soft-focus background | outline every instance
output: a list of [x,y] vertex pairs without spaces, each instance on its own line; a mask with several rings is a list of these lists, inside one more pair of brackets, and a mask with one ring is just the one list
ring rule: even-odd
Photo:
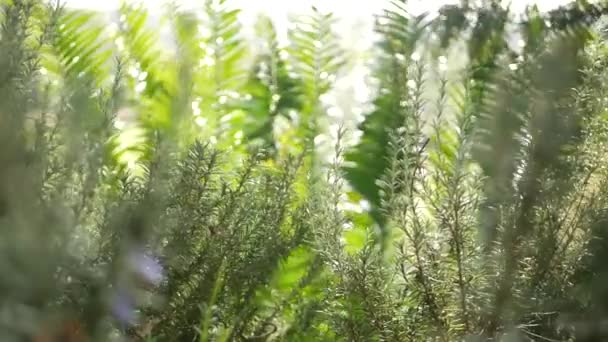
[[0,0],[0,342],[178,341],[297,342],[605,341],[608,333],[608,1],[505,2],[500,0],[456,1],[276,1],[204,0],[187,2]]

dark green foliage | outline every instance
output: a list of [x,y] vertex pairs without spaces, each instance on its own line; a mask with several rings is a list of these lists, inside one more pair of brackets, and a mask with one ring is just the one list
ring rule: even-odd
[[[410,58],[415,51],[416,44],[422,35],[425,24],[425,16],[411,19],[407,17],[400,2],[395,2],[393,10],[387,10],[384,17],[387,22],[378,26],[378,31],[386,35],[386,39],[381,41],[380,46],[382,52],[378,76],[382,83],[379,96],[374,100],[375,109],[360,126],[363,135],[358,147],[346,155],[346,161],[352,163],[346,167],[345,177],[355,189],[371,202],[373,216],[382,226],[386,220],[381,212],[382,188],[380,183],[390,167],[391,159],[395,153],[411,156],[417,154],[419,150],[424,148],[424,141],[417,141],[421,137],[411,136],[420,134],[419,128],[415,127],[421,107],[419,94],[410,94],[408,87],[408,80],[414,81],[419,91],[422,81],[422,67]],[[395,151],[400,148],[392,138],[405,132],[409,141],[402,151]]]
[[292,194],[292,186],[298,166],[295,161],[285,165],[284,169],[279,171],[266,170],[258,165],[260,156],[254,156],[234,176],[221,170],[221,156],[208,145],[195,143],[184,160],[180,163],[171,192],[177,196],[170,198],[166,216],[160,219],[163,238],[167,240],[164,263],[169,269],[167,286],[160,290],[170,308],[158,313],[161,324],[155,329],[162,338],[178,337],[184,340],[190,340],[197,334],[191,327],[198,325],[201,315],[201,304],[209,302],[214,282],[221,278],[222,287],[217,294],[222,315],[216,318],[224,327],[232,327],[234,334],[242,334],[256,326],[247,326],[255,313],[251,311],[255,293],[259,286],[268,282],[277,261],[287,256],[290,250],[301,244],[306,231],[284,231],[283,223],[290,211],[287,205]]

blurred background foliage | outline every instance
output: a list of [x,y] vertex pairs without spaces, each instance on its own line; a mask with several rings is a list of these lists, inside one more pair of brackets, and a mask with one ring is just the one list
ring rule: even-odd
[[[141,4],[124,2],[114,17],[37,0],[0,0],[0,337],[1,341],[600,341],[608,339],[608,266],[604,263],[608,250],[608,170],[605,165],[608,142],[608,51],[605,44],[607,3],[580,1],[543,13],[533,6],[518,14],[492,0],[445,5],[437,16],[409,14],[405,0],[391,0],[376,18],[376,44],[363,54],[348,48],[334,28],[339,17],[314,9],[293,19],[288,32],[278,32],[270,18],[260,16],[249,38],[230,0],[203,1],[195,11],[168,3],[159,24]],[[370,69],[371,101],[356,109],[355,93],[338,96],[333,92],[340,77],[358,68]],[[169,43],[160,28],[170,27]]]

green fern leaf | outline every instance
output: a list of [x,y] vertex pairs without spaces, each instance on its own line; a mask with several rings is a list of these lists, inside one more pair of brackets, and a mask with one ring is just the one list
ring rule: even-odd
[[381,79],[381,84],[384,89],[374,101],[375,110],[368,115],[360,126],[363,133],[361,140],[356,147],[346,154],[345,159],[349,163],[345,167],[345,177],[354,189],[363,195],[371,204],[372,214],[377,222],[383,225],[385,221],[384,216],[380,213],[382,205],[381,186],[382,179],[387,175],[390,165],[391,143],[391,135],[397,134],[397,129],[403,126],[407,116],[412,114],[404,108],[403,103],[408,100],[407,69],[406,61],[410,62],[409,56],[414,52],[416,43],[421,37],[425,27],[424,16],[410,19],[405,12],[399,10],[403,6],[397,6],[394,11],[387,12],[386,22],[378,25],[378,29],[384,37],[380,44],[384,53],[378,74]]

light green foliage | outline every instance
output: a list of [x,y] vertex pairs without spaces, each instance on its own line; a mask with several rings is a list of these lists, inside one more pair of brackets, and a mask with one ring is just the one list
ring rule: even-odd
[[275,29],[271,20],[266,17],[260,17],[256,26],[256,34],[261,40],[261,49],[254,67],[250,74],[248,82],[243,90],[249,97],[235,103],[236,106],[246,112],[243,124],[243,130],[245,139],[257,144],[270,151],[276,150],[274,131],[275,121],[279,116],[290,120],[290,114],[297,114],[303,109],[304,101],[302,89],[302,82],[288,72],[285,48],[280,47]]
[[302,108],[298,115],[297,131],[295,138],[303,143],[307,149],[314,149],[314,138],[321,132],[320,121],[323,109],[320,102],[321,96],[329,91],[338,74],[344,61],[338,38],[333,30],[333,25],[336,20],[331,13],[323,13],[313,7],[312,14],[295,18],[295,28],[289,31],[289,39],[290,45],[288,49],[289,55],[288,61],[293,73],[301,80],[302,102]]

